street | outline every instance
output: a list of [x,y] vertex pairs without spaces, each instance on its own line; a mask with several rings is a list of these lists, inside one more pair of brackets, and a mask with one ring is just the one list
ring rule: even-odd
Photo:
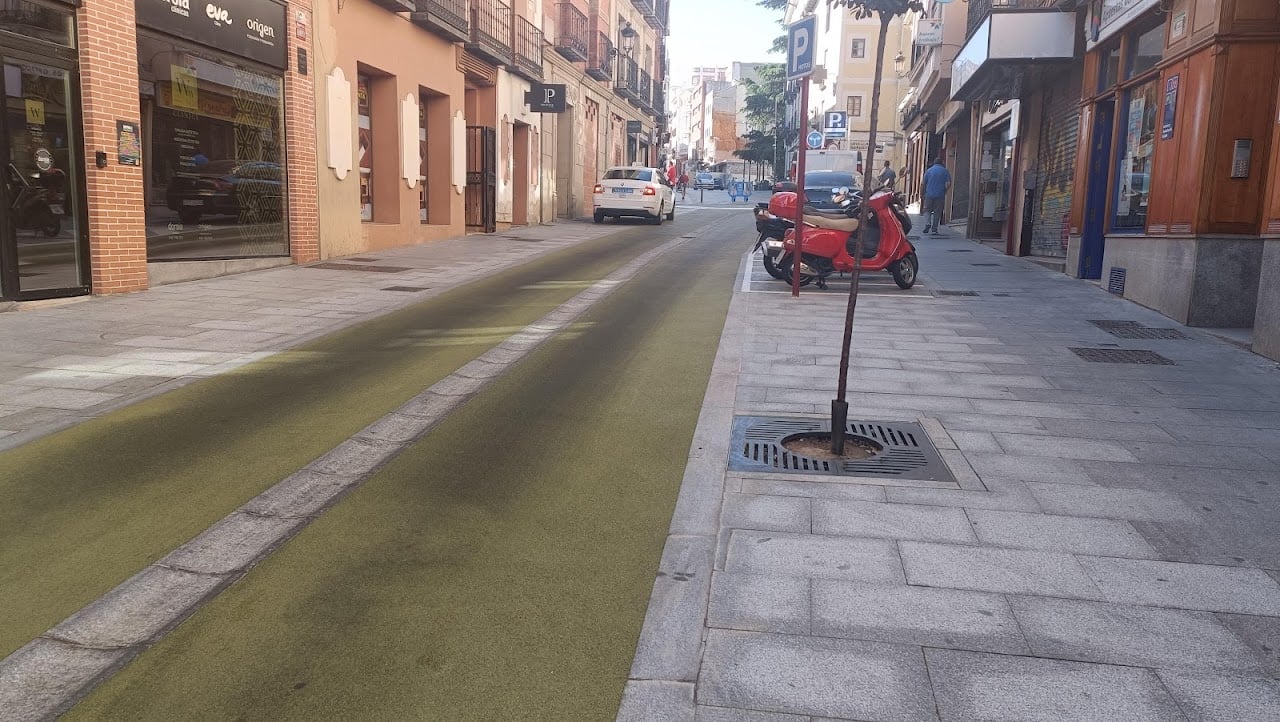
[[766,713],[828,719],[1270,719],[1280,707],[1280,543],[1273,529],[1280,506],[1280,372],[1274,363],[1073,279],[998,253],[950,232],[919,240],[921,283],[901,292],[884,273],[866,274],[851,353],[850,418],[875,424],[914,424],[946,473],[917,479],[744,467],[738,429],[751,419],[822,425],[834,392],[848,282],[794,297],[760,268],[749,207],[707,194],[658,228],[633,221],[559,224],[186,284],[123,297],[0,315],[5,375],[0,391],[0,581],[0,707],[34,720],[71,707],[67,719],[747,719]]

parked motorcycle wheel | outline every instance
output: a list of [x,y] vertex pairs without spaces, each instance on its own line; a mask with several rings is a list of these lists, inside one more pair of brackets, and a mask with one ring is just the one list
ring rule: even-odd
[[[788,280],[783,275],[775,262],[773,257],[765,250],[762,255],[762,259],[763,267],[770,276],[778,280]],[[763,232],[758,243],[762,248],[766,239]]]
[[906,290],[911,288],[914,284],[916,280],[918,269],[918,259],[914,253],[909,253],[890,267],[891,274],[899,288]]
[[[792,262],[795,255],[789,254],[781,260],[777,267],[781,274],[779,279],[790,284],[793,279],[793,271]],[[815,276],[801,272],[800,276],[799,285],[802,287],[810,285],[815,280]]]

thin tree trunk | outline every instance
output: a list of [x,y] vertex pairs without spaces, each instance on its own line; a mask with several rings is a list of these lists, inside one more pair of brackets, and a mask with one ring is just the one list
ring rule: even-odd
[[847,393],[847,381],[850,359],[851,339],[861,274],[863,249],[870,212],[870,198],[873,179],[878,115],[884,63],[885,43],[892,15],[881,12],[875,72],[870,110],[870,125],[865,162],[859,225],[855,246],[854,261],[843,336],[837,395],[832,403],[831,450],[836,455],[843,454],[848,406],[846,399]]

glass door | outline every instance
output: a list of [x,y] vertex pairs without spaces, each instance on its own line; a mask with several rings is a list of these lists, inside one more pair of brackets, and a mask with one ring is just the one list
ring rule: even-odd
[[81,215],[80,176],[83,166],[79,153],[73,74],[70,69],[16,57],[3,57],[3,87],[5,106],[0,143],[0,157],[3,161],[3,201],[0,205],[0,277],[4,297],[24,299],[70,295],[87,292],[88,281]]

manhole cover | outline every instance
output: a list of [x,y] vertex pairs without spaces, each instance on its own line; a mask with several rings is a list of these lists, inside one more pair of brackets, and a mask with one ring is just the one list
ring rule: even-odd
[[328,270],[340,270],[385,273],[394,273],[411,270],[407,267],[380,266],[360,265],[345,263],[341,263],[328,262],[312,264],[305,268]]
[[933,293],[938,296],[961,296],[972,297],[980,295],[977,292],[969,290],[937,290]]
[[1079,348],[1071,347],[1070,350],[1078,356],[1088,362],[1130,364],[1161,365],[1176,365],[1175,362],[1154,352],[1146,350],[1115,349],[1109,348]]
[[401,286],[393,286],[389,287],[386,287],[380,290],[399,292],[417,292],[429,290],[429,287]]
[[734,419],[728,468],[734,471],[816,474],[857,477],[879,477],[955,483],[955,479],[920,425],[912,422],[849,421],[846,428],[849,435],[867,438],[882,449],[866,459],[840,459],[828,460],[789,451],[785,444],[791,437],[830,433],[830,420],[748,416],[739,416]]
[[1104,330],[1108,333],[1119,338],[1132,339],[1186,340],[1190,338],[1177,329],[1171,328],[1151,328],[1134,321],[1122,321],[1092,320],[1090,323]]

